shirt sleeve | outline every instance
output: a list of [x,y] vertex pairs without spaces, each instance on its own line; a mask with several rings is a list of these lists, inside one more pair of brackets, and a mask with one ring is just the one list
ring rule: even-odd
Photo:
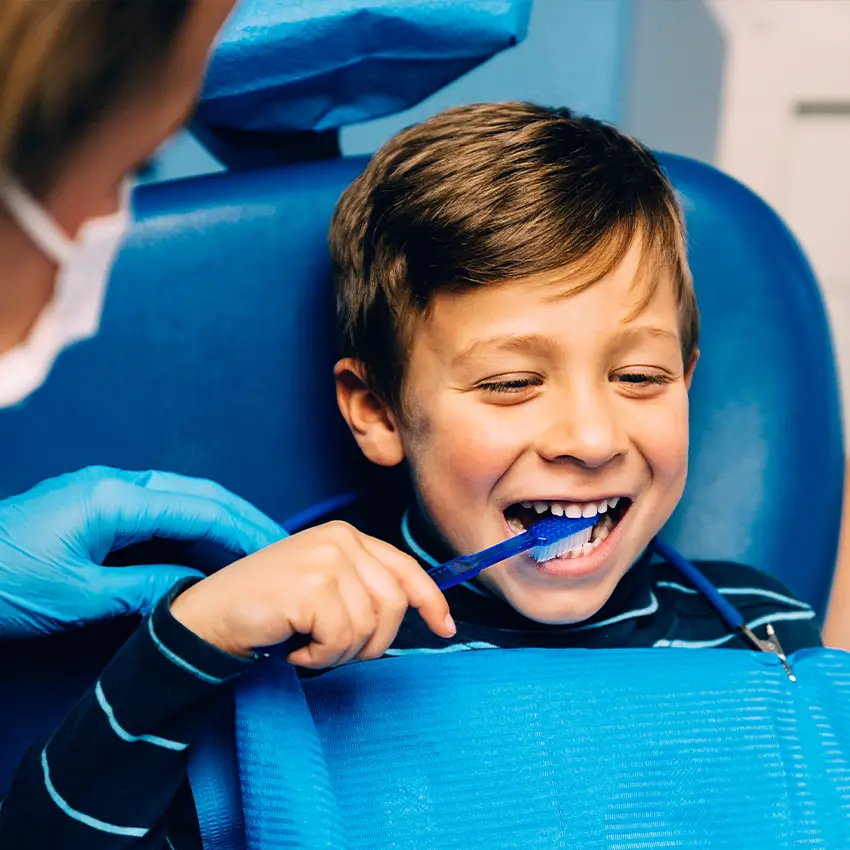
[[0,807],[0,847],[22,850],[43,850],[48,847],[66,850],[169,850],[173,846],[167,834],[166,813],[185,778],[189,748],[202,729],[210,700],[229,682],[247,670],[253,662],[224,653],[195,635],[170,615],[171,601],[198,579],[190,579],[178,584],[133,634],[47,742],[33,748],[26,754]]

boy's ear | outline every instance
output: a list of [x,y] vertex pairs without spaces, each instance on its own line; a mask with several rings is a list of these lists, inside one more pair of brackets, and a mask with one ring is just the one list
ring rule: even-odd
[[345,358],[337,362],[334,369],[337,401],[340,411],[364,455],[372,462],[382,466],[396,466],[404,459],[404,450],[397,419],[385,402],[371,390],[367,382],[365,370],[359,362],[351,358]]
[[687,390],[691,389],[690,388],[695,368],[699,358],[699,349],[695,348],[691,354],[685,370],[684,378]]

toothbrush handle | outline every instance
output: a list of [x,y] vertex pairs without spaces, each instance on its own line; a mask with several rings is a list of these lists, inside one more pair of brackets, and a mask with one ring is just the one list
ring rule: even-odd
[[475,555],[464,555],[428,570],[428,574],[441,590],[446,590],[471,578],[478,574],[484,567],[478,564],[482,560]]
[[473,578],[486,568],[491,566],[530,548],[539,542],[535,536],[527,532],[522,535],[474,554],[459,556],[443,564],[428,570],[428,574],[441,590],[446,590]]

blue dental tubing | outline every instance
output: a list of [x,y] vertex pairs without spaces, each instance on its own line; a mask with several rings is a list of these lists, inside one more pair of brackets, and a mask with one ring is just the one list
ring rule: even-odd
[[778,658],[793,683],[796,679],[772,625],[767,623],[767,639],[759,638],[747,625],[742,615],[692,563],[668,545],[656,540],[654,546],[656,552],[669,563],[678,569],[711,603],[721,618],[732,632],[738,634],[757,651],[772,653]]

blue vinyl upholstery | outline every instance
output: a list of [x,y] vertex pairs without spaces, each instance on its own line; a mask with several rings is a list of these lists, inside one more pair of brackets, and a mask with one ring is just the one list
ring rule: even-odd
[[[0,477],[0,498],[22,490],[43,478],[96,462],[129,468],[158,468],[215,478],[279,519],[361,484],[368,474],[337,414],[333,390],[334,334],[325,231],[337,196],[365,165],[363,159],[339,159],[305,165],[221,175],[153,186],[136,193],[139,223],[114,272],[101,335],[63,355],[47,385],[22,408],[0,413],[0,443],[6,447]],[[822,612],[831,578],[839,525],[843,462],[838,394],[831,343],[820,295],[806,260],[778,218],[754,194],[711,167],[669,155],[662,158],[683,198],[689,229],[689,248],[703,319],[702,355],[692,390],[692,467],[685,498],[664,533],[686,556],[736,559],[776,574]],[[0,794],[26,744],[49,731],[97,672],[127,624],[85,634],[2,646],[0,658]]]

